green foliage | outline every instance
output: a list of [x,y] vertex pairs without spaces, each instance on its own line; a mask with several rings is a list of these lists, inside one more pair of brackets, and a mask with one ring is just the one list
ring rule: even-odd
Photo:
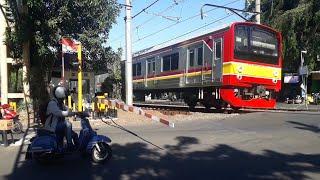
[[[303,50],[307,50],[308,52],[306,59],[306,63],[310,70],[319,70],[319,66],[316,61],[317,59],[317,55],[320,55],[320,0],[261,0],[261,7],[262,13],[261,17],[263,24],[267,24],[281,32],[283,37],[283,41],[284,71],[291,72],[297,72],[297,70],[300,65],[300,52]],[[254,9],[254,4],[252,4],[246,8],[250,9]]]
[[22,71],[22,67],[19,63],[19,65],[12,65],[8,66],[8,92],[11,93],[22,93],[23,91],[23,81],[22,76],[23,78]]
[[[108,71],[109,62],[115,60],[115,54],[111,48],[102,46],[106,43],[108,37],[109,31],[119,13],[120,8],[115,0],[28,0],[24,0],[28,13],[22,13],[16,19],[15,26],[15,30],[8,32],[7,36],[11,44],[21,45],[24,42],[29,41],[30,45],[30,73],[27,80],[30,82],[31,97],[35,100],[47,99],[46,91],[47,83],[49,82],[50,76],[54,62],[61,60],[61,46],[59,43],[62,37],[69,37],[77,40],[82,43],[85,65],[89,69],[97,71],[102,70]],[[16,11],[15,6],[10,6]],[[22,48],[16,48],[18,51]],[[14,53],[21,54],[17,52]]]
[[121,68],[121,64],[120,60],[122,52],[121,48],[120,50],[119,48],[117,53],[113,55],[114,60],[110,61],[114,63],[108,65],[109,69],[110,69],[108,72],[109,76],[106,78],[102,84],[101,88],[102,92],[106,92],[110,95],[108,96],[111,97],[119,99],[121,98],[121,87],[122,83]]

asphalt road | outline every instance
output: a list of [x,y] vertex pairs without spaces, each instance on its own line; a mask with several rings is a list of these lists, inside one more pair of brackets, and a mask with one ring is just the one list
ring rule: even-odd
[[320,179],[320,113],[291,112],[287,113],[261,112],[237,115],[228,118],[210,121],[206,120],[198,120],[175,123],[176,128],[168,128],[156,123],[146,125],[125,127],[133,133],[129,133],[108,125],[97,130],[101,134],[109,135],[112,140],[113,157],[111,161],[103,165],[92,164],[87,158],[82,158],[76,155],[68,157],[49,165],[40,165],[34,162],[25,162],[24,157],[25,148],[18,147],[0,148],[0,177],[4,179],[112,179]]

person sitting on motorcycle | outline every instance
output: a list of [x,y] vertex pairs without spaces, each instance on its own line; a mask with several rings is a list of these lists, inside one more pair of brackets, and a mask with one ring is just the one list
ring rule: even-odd
[[61,148],[63,145],[63,139],[64,135],[66,135],[67,145],[68,145],[68,149],[72,149],[74,146],[72,142],[73,134],[72,128],[72,124],[64,117],[72,116],[76,113],[70,112],[66,106],[64,104],[63,100],[67,97],[67,93],[66,89],[62,86],[58,86],[53,89],[53,97],[50,101],[47,106],[46,115],[45,129],[56,133],[59,145]]

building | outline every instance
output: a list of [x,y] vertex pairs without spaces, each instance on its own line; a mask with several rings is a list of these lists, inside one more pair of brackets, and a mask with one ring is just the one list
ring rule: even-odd
[[[0,69],[1,79],[0,77],[1,102],[2,104],[7,103],[12,101],[27,100],[29,99],[29,85],[25,82],[26,76],[28,70],[29,62],[29,48],[27,42],[23,44],[23,52],[22,59],[20,59],[22,63],[18,64],[16,62],[10,55],[9,50],[5,43],[6,37],[5,33],[7,28],[11,28],[13,30],[14,21],[9,21],[12,15],[10,10],[10,6],[8,5],[6,0],[0,0],[0,6],[1,10],[0,19]],[[21,1],[17,0],[18,9],[22,11],[21,8],[22,6]]]

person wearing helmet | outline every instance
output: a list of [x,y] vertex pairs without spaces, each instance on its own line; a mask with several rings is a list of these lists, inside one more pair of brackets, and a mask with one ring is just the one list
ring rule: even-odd
[[76,113],[70,112],[66,106],[65,106],[63,100],[67,97],[67,93],[66,89],[62,86],[58,86],[53,89],[53,97],[49,102],[47,106],[46,115],[45,129],[56,133],[60,147],[62,147],[63,143],[63,139],[64,135],[66,135],[67,145],[68,143],[68,148],[72,148],[73,147],[72,138],[72,124],[64,117],[72,116]]

